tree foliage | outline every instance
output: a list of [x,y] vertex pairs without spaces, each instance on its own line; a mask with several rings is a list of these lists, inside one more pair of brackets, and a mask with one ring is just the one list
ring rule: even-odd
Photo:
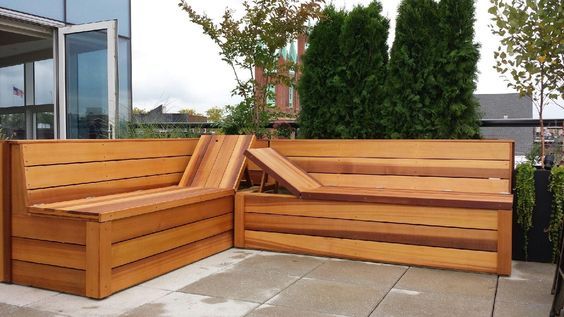
[[385,78],[386,65],[388,60],[386,39],[388,35],[389,21],[382,16],[382,5],[374,0],[367,7],[357,6],[349,13],[336,9],[331,5],[324,10],[324,18],[315,26],[310,35],[308,49],[304,57],[303,73],[299,86],[301,109],[299,120],[303,136],[311,138],[375,138],[381,130],[378,123],[384,96],[382,88]]
[[432,0],[404,0],[400,5],[396,24],[395,39],[391,51],[386,88],[387,95],[385,121],[387,136],[393,138],[475,138],[479,136],[479,104],[473,95],[476,86],[475,81],[477,76],[478,46],[473,43],[474,27],[474,6],[472,0],[443,0],[439,3]]
[[324,18],[318,22],[309,35],[309,46],[303,57],[303,72],[298,87],[301,109],[299,114],[300,132],[305,138],[330,138],[345,135],[347,127],[341,120],[344,116],[343,109],[338,106],[340,90],[344,85],[344,81],[342,77],[343,59],[341,52],[335,42],[339,39],[346,15],[343,10],[336,10],[334,6],[330,5],[323,12]]
[[533,216],[532,216],[535,204],[535,184],[534,175],[535,169],[531,162],[526,162],[518,165],[516,169],[515,180],[516,211],[517,223],[522,227],[524,234],[524,245],[523,247],[526,260],[528,257],[528,232],[533,226],[532,219],[533,221]]
[[208,122],[218,123],[222,121],[224,117],[224,115],[225,109],[220,107],[212,107],[206,111],[206,114]]
[[202,116],[202,114],[197,112],[197,111],[191,108],[183,108],[178,111],[178,113],[185,114],[192,116]]
[[[242,4],[244,12],[239,18],[232,9],[227,8],[220,22],[216,23],[207,15],[196,12],[188,0],[183,0],[178,4],[188,15],[192,22],[202,27],[204,33],[214,41],[219,48],[221,58],[232,68],[236,81],[236,86],[232,93],[240,96],[244,100],[239,104],[228,108],[227,118],[230,123],[243,124],[237,129],[237,133],[252,132],[260,135],[265,132],[265,126],[272,117],[272,112],[267,102],[269,86],[281,83],[289,85],[293,80],[288,70],[296,70],[297,65],[291,61],[287,61],[280,66],[278,62],[278,50],[292,40],[305,33],[307,28],[307,22],[313,19],[319,18],[324,0],[245,0]],[[264,69],[265,81],[258,82],[254,76],[255,65]]]
[[496,60],[495,69],[506,78],[508,87],[515,89],[522,96],[527,96],[531,97],[539,115],[541,130],[541,164],[543,164],[545,147],[543,114],[547,104],[548,99],[564,98],[564,6],[561,0],[490,0],[493,6],[488,10],[492,15],[492,32],[501,38],[501,46],[493,53]]

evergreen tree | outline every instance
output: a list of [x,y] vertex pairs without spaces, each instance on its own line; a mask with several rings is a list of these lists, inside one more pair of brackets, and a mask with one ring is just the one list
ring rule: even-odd
[[479,137],[479,102],[473,95],[476,88],[477,72],[477,63],[479,59],[479,46],[473,43],[475,16],[474,0],[442,0],[439,4],[440,22],[440,39],[438,50],[440,55],[437,67],[437,82],[440,88],[440,94],[436,103],[439,109],[439,115],[435,123],[437,130],[434,138],[474,138]]
[[439,19],[437,8],[438,4],[432,0],[405,0],[400,4],[396,22],[395,39],[391,51],[386,88],[387,99],[384,120],[387,133],[386,137],[395,138],[433,138],[436,134],[436,118],[441,115],[436,103],[440,88],[437,82],[435,68],[439,54],[437,51],[438,31],[437,23]]
[[388,59],[386,43],[390,21],[382,16],[382,7],[379,2],[374,1],[366,7],[357,6],[349,13],[335,10],[332,5],[325,10],[325,18],[315,26],[310,36],[309,47],[304,57],[303,74],[299,87],[301,110],[299,119],[302,136],[309,138],[372,138],[381,135],[380,120],[384,98],[382,87],[385,81],[386,67]]
[[345,85],[341,91],[338,103],[344,111],[340,115],[347,128],[344,134],[339,136],[345,138],[373,138],[380,137],[383,133],[380,123],[385,95],[383,89],[386,76],[386,68],[388,60],[388,51],[387,40],[390,21],[382,16],[382,6],[378,1],[374,1],[366,7],[356,6],[346,17],[339,40],[341,52],[345,62],[344,67],[344,77]]
[[343,114],[338,103],[340,94],[344,86],[342,75],[344,62],[337,44],[346,15],[343,10],[336,10],[334,6],[330,5],[323,12],[324,18],[318,22],[309,35],[308,48],[303,56],[303,72],[298,87],[301,108],[298,120],[300,125],[300,135],[306,138],[334,138],[344,134],[346,128],[341,120]]

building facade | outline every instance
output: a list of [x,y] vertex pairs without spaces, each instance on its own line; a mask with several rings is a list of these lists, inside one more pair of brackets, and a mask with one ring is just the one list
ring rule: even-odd
[[0,127],[3,138],[20,139],[47,139],[54,138],[85,139],[118,137],[120,132],[131,118],[131,0],[0,0]]

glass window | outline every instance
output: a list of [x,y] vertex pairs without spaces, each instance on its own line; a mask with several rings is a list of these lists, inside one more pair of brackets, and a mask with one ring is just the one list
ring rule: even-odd
[[36,116],[36,127],[35,125],[36,133],[36,139],[54,139],[54,116],[53,112],[39,112],[35,114]]
[[86,23],[117,19],[118,21],[118,31],[119,35],[130,37],[130,19],[129,0],[98,0],[94,1],[74,0],[67,0],[66,3],[67,22],[78,24],[82,23]]
[[34,76],[35,98],[35,105],[54,104],[54,85],[53,62],[52,58],[47,60],[39,61],[34,63]]
[[106,31],[92,31],[88,32],[76,33],[66,35],[65,45],[66,51],[66,90],[67,112],[67,138],[86,139],[107,138],[108,126],[108,98],[107,53],[107,36]]
[[123,131],[127,126],[127,122],[131,121],[131,89],[130,66],[131,61],[130,58],[130,39],[119,38],[118,56],[119,86],[119,95],[118,116],[119,120],[118,125],[119,131]]
[[64,0],[47,0],[35,1],[13,0],[0,0],[0,7],[15,10],[21,12],[57,20],[64,21]]
[[20,113],[8,113],[0,114],[0,135],[3,139],[7,138],[12,139],[26,139],[26,133],[25,114],[23,111]]
[[25,102],[24,81],[24,64],[5,67],[0,68],[0,108],[24,106]]

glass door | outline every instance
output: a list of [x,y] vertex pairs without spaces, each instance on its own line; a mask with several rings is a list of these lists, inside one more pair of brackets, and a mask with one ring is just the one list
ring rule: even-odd
[[106,21],[100,22],[62,27],[58,29],[59,100],[58,115],[60,126],[60,139],[90,139],[111,138],[115,136],[117,117],[118,92],[117,87],[117,37],[116,33],[117,21]]

